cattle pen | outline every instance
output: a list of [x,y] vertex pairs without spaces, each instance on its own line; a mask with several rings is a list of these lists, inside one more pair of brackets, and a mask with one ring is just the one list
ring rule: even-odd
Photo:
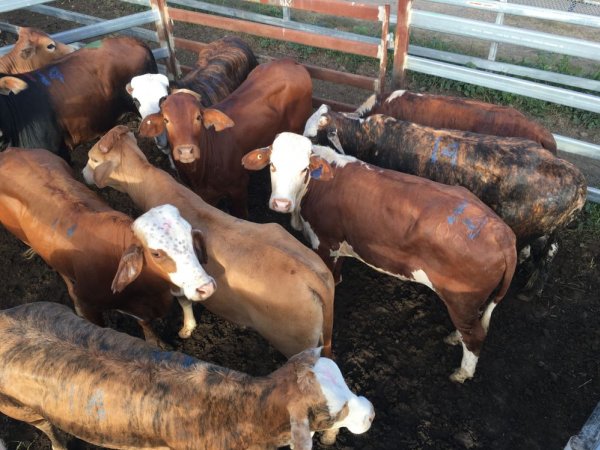
[[[335,447],[321,446],[315,438],[313,449],[534,449],[563,448],[569,437],[577,432],[600,398],[600,316],[599,235],[580,222],[564,232],[547,288],[540,298],[526,303],[509,294],[495,312],[476,377],[460,387],[448,381],[448,371],[460,361],[460,349],[446,346],[441,340],[453,329],[442,302],[429,290],[376,273],[354,261],[345,263],[343,282],[336,287],[334,353],[351,389],[372,400],[377,414],[371,431],[357,436],[342,432]],[[542,99],[544,105],[562,104],[572,116],[596,119],[600,111],[600,83],[593,71],[558,73],[549,64],[528,67],[501,59],[503,48],[513,49],[516,44],[557,45],[557,54],[594,64],[599,63],[600,45],[592,32],[577,39],[558,36],[539,44],[550,30],[518,32],[514,23],[494,24],[499,14],[520,18],[545,17],[537,22],[580,26],[598,33],[600,16],[584,13],[584,1],[572,12],[536,7],[509,2],[456,0],[424,3],[369,1],[351,6],[341,1],[257,0],[252,1],[138,0],[92,2],[81,0],[0,0],[0,38],[13,34],[19,24],[44,29],[63,42],[86,43],[109,33],[129,34],[149,42],[163,72],[174,78],[193,67],[195,51],[214,39],[230,33],[246,36],[261,62],[289,55],[301,61],[314,77],[314,106],[327,103],[340,110],[353,109],[372,93],[400,87],[425,91],[458,82],[463,83],[458,95],[478,94],[479,86]],[[176,339],[179,316],[176,311],[157,325],[178,351],[259,377],[284,364],[284,359],[255,332],[224,322],[200,307],[198,328],[190,341]],[[26,260],[20,255],[27,248],[4,230],[0,230],[0,247],[5,259],[0,265],[0,309],[44,299],[72,305],[60,278],[37,257]],[[575,162],[590,178],[589,201],[600,202],[600,133],[597,129],[572,125],[559,119],[550,122],[562,156]],[[9,450],[49,450],[48,441],[35,429],[0,415],[0,438]],[[259,173],[252,180],[250,204],[252,221],[277,222],[289,228],[289,217],[268,211],[266,178]],[[477,56],[468,56],[464,46],[422,36],[449,31],[454,36],[483,37],[485,50]],[[125,196],[112,192],[101,193],[114,207],[132,214],[138,213]],[[168,170],[168,162],[148,140],[139,145],[154,163]],[[110,326],[136,334],[135,323],[117,314],[109,316]],[[419,84],[420,74],[441,75],[439,85]],[[74,166],[79,173],[89,146],[74,154]],[[462,12],[482,11],[493,18],[481,21]],[[497,56],[489,59],[487,51],[497,43]],[[457,17],[447,14],[450,8],[460,8]],[[136,119],[127,118],[129,127],[137,127]],[[80,443],[84,450],[98,448]]]

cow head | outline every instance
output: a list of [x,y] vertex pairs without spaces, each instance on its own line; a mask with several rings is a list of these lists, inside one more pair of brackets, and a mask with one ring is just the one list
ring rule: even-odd
[[145,263],[151,270],[164,276],[173,286],[173,295],[184,296],[193,301],[205,300],[212,295],[216,288],[215,280],[205,272],[199,261],[206,262],[206,251],[202,233],[198,230],[193,230],[190,224],[182,218],[177,208],[171,205],[163,205],[151,209],[134,221],[132,227],[134,234],[141,244],[134,244],[127,249],[122,257],[112,284],[112,292],[119,292],[138,277]]
[[216,133],[233,126],[233,121],[226,115],[220,111],[210,108],[203,108],[200,102],[200,96],[195,92],[185,89],[175,90],[160,103],[160,112],[145,117],[140,126],[140,136],[154,137],[166,131],[168,142],[172,152],[173,159],[182,163],[192,163],[201,157],[200,145],[204,133],[213,126]]
[[342,154],[345,154],[337,135],[337,127],[333,120],[329,106],[323,104],[307,121],[303,135],[309,138],[313,143],[321,145],[333,145],[336,150]]
[[291,443],[294,449],[312,449],[312,439],[311,432],[315,431],[334,430],[345,427],[354,434],[360,434],[366,432],[370,427],[374,417],[374,407],[365,397],[359,397],[350,391],[336,363],[328,358],[319,357],[321,348],[306,350],[290,358],[283,370],[289,365],[293,367],[297,391],[300,395],[288,404],[288,411],[290,416],[291,436]]
[[19,60],[17,64],[18,71],[15,73],[20,73],[34,70],[47,65],[59,58],[74,51],[73,47],[54,40],[54,39],[47,34],[34,28],[20,27],[19,32],[18,39],[13,50],[13,54],[18,55]]
[[160,100],[168,95],[169,81],[165,75],[149,73],[133,77],[126,87],[126,90],[133,100],[142,118],[160,111]]
[[333,177],[332,169],[327,161],[312,153],[312,144],[308,138],[293,133],[286,132],[278,134],[271,147],[254,150],[243,157],[242,163],[247,170],[259,170],[270,164],[272,192],[269,203],[270,208],[276,211],[284,213],[294,212],[298,206],[306,190],[311,177],[318,180],[327,181]]
[[88,152],[88,161],[82,172],[85,182],[91,185],[95,184],[97,187],[102,188],[109,186],[120,191],[125,191],[120,184],[135,175],[131,170],[131,167],[123,168],[124,149],[127,148],[127,156],[131,158],[136,157],[144,161],[148,160],[139,148],[135,139],[129,128],[123,125],[118,125],[106,133]]

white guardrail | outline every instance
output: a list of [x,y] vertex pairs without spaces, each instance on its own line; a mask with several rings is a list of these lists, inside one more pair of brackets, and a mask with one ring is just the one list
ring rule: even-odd
[[[600,115],[600,81],[505,63],[417,46],[409,45],[406,68],[414,71],[469,83],[597,113]],[[411,27],[487,40],[491,42],[507,43],[596,61],[600,61],[600,43],[496,24],[425,11],[411,9]],[[105,20],[45,5],[51,0],[0,0],[0,13],[21,8],[85,25],[76,29],[54,34],[57,39],[69,43],[118,31],[154,42],[160,42],[155,31],[135,27],[159,21],[158,12],[151,10],[111,20]],[[600,17],[490,0],[430,0],[438,3],[548,20],[600,29]],[[292,29],[303,30],[365,42],[377,43],[380,39],[294,21],[286,15],[282,18],[272,17],[195,0],[169,0],[169,4],[190,7],[212,13]],[[559,150],[600,160],[600,145],[554,134]],[[591,186],[588,190],[588,199],[600,204],[600,189]],[[156,59],[166,58],[169,53],[166,48],[153,49]],[[149,0],[122,0],[129,3],[150,7]],[[562,85],[560,87],[523,79],[519,77]],[[599,93],[598,95],[568,89],[575,88]],[[11,25],[0,23],[0,28],[11,31]],[[0,47],[0,54],[7,52],[11,46]],[[389,46],[393,49],[393,36],[390,35]],[[396,24],[396,16],[392,15],[391,22]]]

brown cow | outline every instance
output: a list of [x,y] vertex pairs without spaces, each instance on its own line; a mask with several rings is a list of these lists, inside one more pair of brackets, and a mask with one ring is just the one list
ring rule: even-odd
[[379,99],[374,95],[365,101],[356,111],[361,119],[376,114],[382,114],[406,121],[435,128],[442,128],[460,130],[505,137],[519,137],[535,141],[554,154],[558,153],[554,136],[541,125],[529,119],[515,108],[503,106],[457,97],[412,92],[403,90],[396,90],[384,98]]
[[332,145],[339,151],[356,157],[365,162],[389,169],[424,177],[444,184],[459,185],[468,189],[494,210],[515,232],[518,248],[526,256],[532,248],[531,259],[526,265],[527,289],[519,294],[524,298],[541,292],[547,273],[548,265],[556,251],[555,231],[565,227],[584,206],[586,195],[586,179],[574,165],[554,155],[533,141],[521,138],[504,138],[461,131],[431,128],[377,114],[361,120],[350,114],[336,113],[324,104],[308,121],[304,133],[316,143]]
[[156,339],[149,325],[150,320],[165,315],[172,303],[173,295],[195,301],[205,300],[215,289],[214,280],[201,268],[193,248],[201,250],[203,246],[202,232],[193,229],[170,204],[146,213],[134,221],[126,215],[111,209],[102,199],[73,177],[72,171],[65,161],[45,150],[12,148],[0,154],[0,222],[14,235],[32,248],[44,261],[58,272],[66,283],[68,291],[78,313],[96,324],[104,325],[102,312],[113,308],[136,317],[148,339]]
[[65,56],[56,62],[38,70],[12,76],[28,84],[28,88],[14,96],[0,95],[0,149],[8,146],[34,148],[45,148],[68,159],[70,150],[82,143],[96,138],[114,126],[121,115],[129,111],[135,112],[135,107],[125,88],[130,79],[137,74],[157,71],[154,57],[147,45],[131,37],[122,36],[104,39]]
[[[494,212],[464,188],[436,183],[426,179],[368,165],[350,156],[340,155],[328,147],[312,146],[308,138],[291,133],[281,133],[270,147],[255,150],[244,157],[243,163],[248,169],[258,170],[270,164],[272,192],[269,204],[274,211],[292,214],[292,227],[303,231],[312,246],[330,267],[336,280],[340,280],[341,263],[344,257],[355,257],[379,271],[401,279],[415,281],[430,287],[445,303],[457,331],[451,343],[463,342],[463,357],[461,366],[450,378],[460,383],[473,376],[478,358],[489,324],[492,311],[508,290],[516,265],[515,234]],[[480,320],[482,309],[492,293],[492,298]],[[311,177],[323,180],[311,182]]]
[[45,66],[51,63],[55,60],[76,50],[70,46],[57,41],[44,32],[34,28],[20,27],[18,31],[18,39],[13,48],[6,54],[0,57],[0,73],[7,74],[15,74],[27,72],[35,70]]
[[[86,181],[99,187],[110,186],[129,195],[138,208],[145,211],[159,204],[168,203],[175,205],[192,225],[205,233],[208,258],[207,271],[214,276],[219,287],[211,298],[203,303],[206,308],[218,315],[238,324],[254,328],[278,350],[288,357],[322,342],[325,355],[330,355],[333,319],[334,284],[331,274],[317,256],[277,224],[257,224],[237,219],[205,203],[199,196],[147,161],[127,127],[117,126],[103,137],[89,152],[89,160],[83,172]],[[196,322],[189,322],[186,329],[191,333]]]
[[309,349],[293,357],[281,368],[264,377],[255,377],[204,362],[178,352],[164,352],[136,338],[108,329],[99,328],[77,317],[63,305],[42,302],[27,304],[0,312],[0,413],[33,425],[45,433],[51,441],[53,450],[67,450],[66,442],[59,429],[98,446],[119,449],[225,450],[240,449],[269,450],[291,444],[295,450],[308,450],[312,448],[311,432],[347,428],[353,433],[364,433],[370,428],[374,415],[373,405],[364,397],[359,397],[350,391],[337,365],[330,359],[319,357],[320,349]]
[[140,132],[142,136],[157,136],[166,130],[174,161],[182,180],[210,204],[216,204],[221,198],[228,197],[232,202],[231,212],[238,217],[247,218],[247,187],[249,176],[239,163],[242,156],[255,147],[265,145],[272,141],[276,134],[283,131],[301,131],[312,110],[312,82],[306,69],[291,59],[282,59],[258,66],[235,92],[212,108],[202,108],[198,94],[188,90],[175,91],[162,102],[160,113],[148,115],[141,123]]

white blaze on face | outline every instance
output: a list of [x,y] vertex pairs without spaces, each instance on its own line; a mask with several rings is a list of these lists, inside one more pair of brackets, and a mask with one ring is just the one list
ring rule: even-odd
[[160,99],[168,94],[169,81],[167,77],[161,74],[145,74],[132,78],[130,83],[132,90],[131,96],[138,102],[136,105],[142,118],[146,116],[160,111],[159,103]]
[[272,192],[269,203],[271,208],[276,211],[286,213],[293,212],[297,207],[306,184],[307,174],[312,148],[312,144],[308,138],[293,133],[283,132],[278,135],[273,143],[270,159],[271,165],[271,178]]
[[318,130],[318,123],[321,116],[329,112],[329,107],[323,103],[320,107],[307,121],[305,127],[303,135],[307,137],[316,137]]
[[176,264],[176,271],[169,274],[171,283],[180,288],[188,299],[198,301],[206,299],[214,292],[216,285],[214,279],[205,272],[198,260],[193,247],[192,234],[192,226],[182,218],[177,208],[171,205],[163,205],[151,209],[133,222],[133,233],[149,248],[155,250],[163,250]]
[[331,415],[335,415],[339,413],[347,402],[349,409],[348,415],[340,421],[335,424],[332,428],[338,428],[345,427],[351,432],[355,434],[365,433],[370,427],[374,416],[374,410],[373,406],[369,400],[362,396],[357,396],[349,390],[336,363],[330,359],[321,357],[313,367],[313,371],[320,385],[322,392],[326,399]]

